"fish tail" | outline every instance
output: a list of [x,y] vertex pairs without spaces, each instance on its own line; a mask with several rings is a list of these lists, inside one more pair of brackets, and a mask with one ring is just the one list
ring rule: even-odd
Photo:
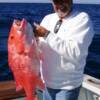
[[24,80],[24,88],[26,95],[26,100],[37,100],[35,95],[37,95],[33,93],[35,93],[35,88],[31,85],[29,81],[31,80]]
[[37,100],[37,96],[35,95],[33,96],[28,96],[27,95],[26,100]]

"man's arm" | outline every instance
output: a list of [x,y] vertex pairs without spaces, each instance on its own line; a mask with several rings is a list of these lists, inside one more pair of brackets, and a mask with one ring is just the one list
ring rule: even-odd
[[[93,31],[92,25],[90,21],[89,17],[85,12],[82,17],[81,19],[80,17],[80,21],[75,28],[73,28],[71,32],[72,32],[71,34],[73,34],[72,37],[68,38],[66,36],[66,40],[63,40],[54,33],[51,33],[51,32],[47,35],[46,40],[49,46],[58,53],[62,56],[66,58],[75,60],[76,59],[81,59],[79,58],[85,55],[87,55],[88,49],[89,46],[92,40],[94,32]],[[44,33],[47,34],[47,33],[48,32]],[[67,33],[69,34],[71,33]],[[44,34],[43,36],[45,36]]]

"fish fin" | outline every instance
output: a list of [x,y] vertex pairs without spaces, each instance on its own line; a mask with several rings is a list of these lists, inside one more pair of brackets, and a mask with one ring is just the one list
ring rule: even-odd
[[16,88],[16,92],[21,91],[23,89],[21,85],[17,85]]
[[44,90],[45,89],[45,85],[41,79],[39,77],[38,81],[38,85],[39,89]]

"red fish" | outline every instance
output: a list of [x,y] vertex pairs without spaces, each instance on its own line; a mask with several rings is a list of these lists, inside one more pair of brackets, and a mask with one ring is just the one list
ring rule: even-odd
[[[22,21],[18,20],[14,20],[14,21],[11,28],[9,35],[8,42],[8,62],[11,69],[13,73],[15,81],[16,81],[16,91],[18,91],[22,89],[24,89],[26,94],[26,100],[38,100],[35,98],[37,98],[35,94],[36,87],[38,87],[42,89],[44,89],[44,85],[40,77],[40,53],[38,49],[36,39],[35,39],[31,24],[28,23],[27,20],[23,19]],[[34,92],[34,96],[33,94]]]

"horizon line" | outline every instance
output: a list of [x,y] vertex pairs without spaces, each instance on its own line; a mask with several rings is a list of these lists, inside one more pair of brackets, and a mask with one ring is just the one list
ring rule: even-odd
[[[50,2],[21,2],[23,1],[17,2],[13,2],[9,1],[9,2],[4,1],[0,1],[0,3],[52,3]],[[100,5],[100,3],[96,2],[98,3],[90,2],[92,3],[88,2],[75,2],[72,4],[96,4]]]

